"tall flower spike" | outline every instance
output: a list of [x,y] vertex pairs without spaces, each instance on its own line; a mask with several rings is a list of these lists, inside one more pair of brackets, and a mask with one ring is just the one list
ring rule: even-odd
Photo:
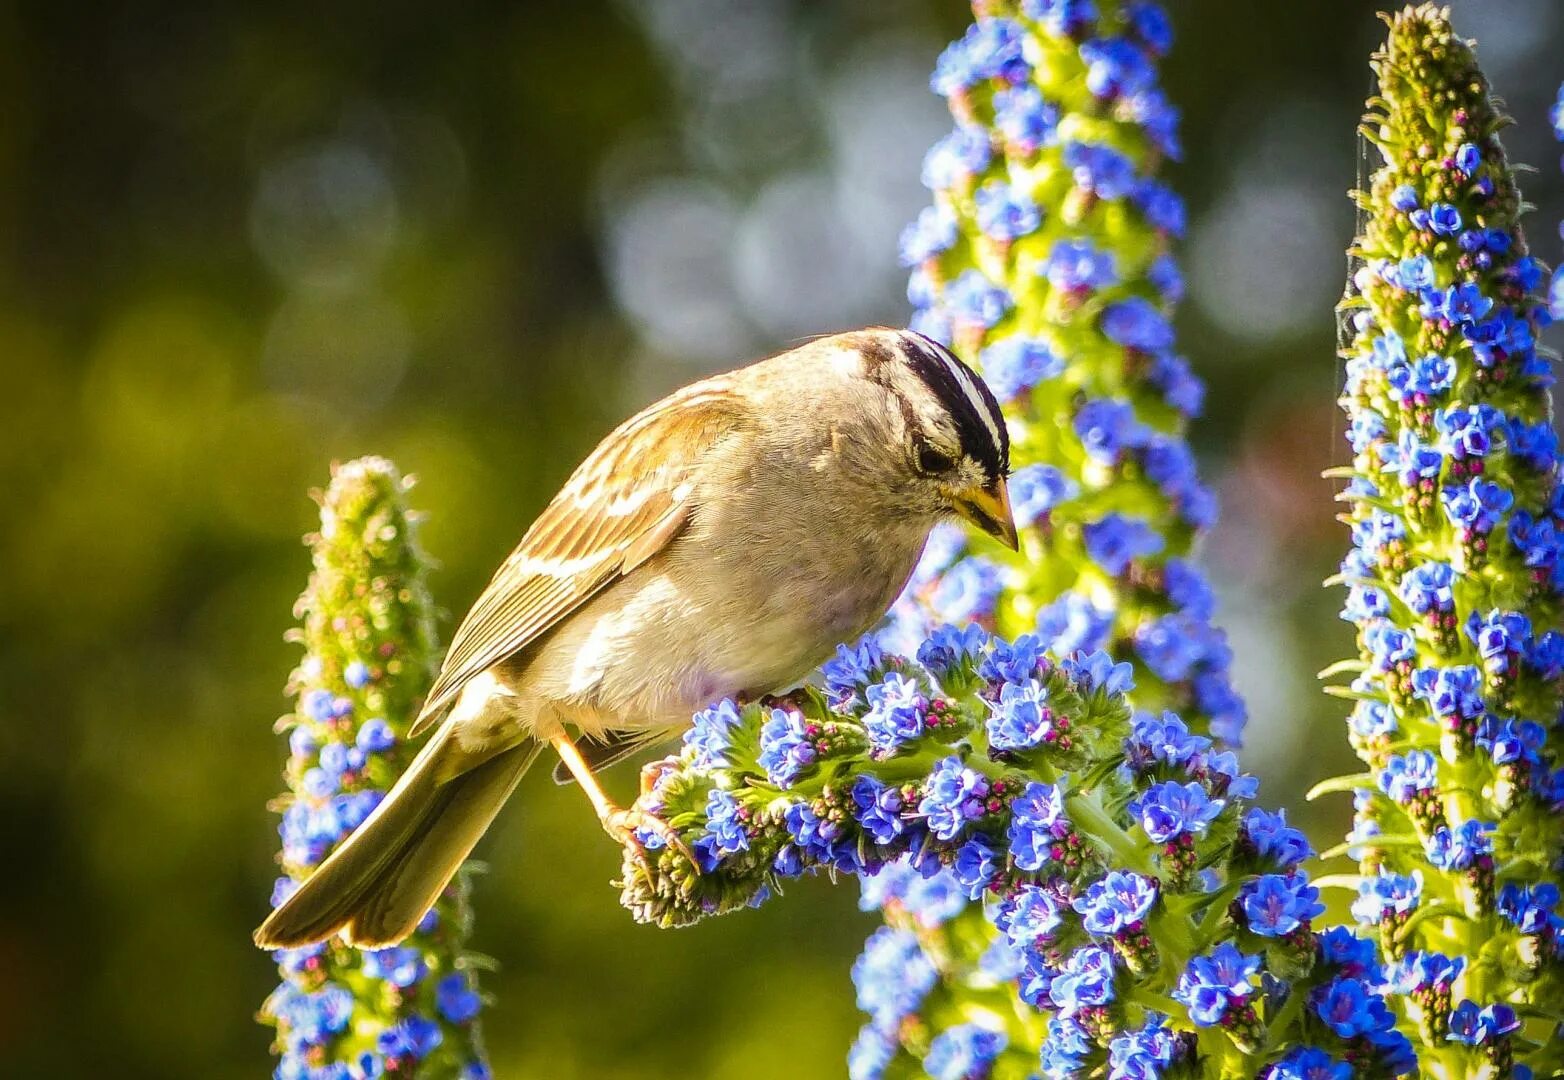
[[[932,85],[947,98],[957,127],[931,150],[924,170],[934,201],[904,233],[901,253],[911,275],[912,325],[948,341],[982,372],[1005,406],[1012,428],[1012,499],[1026,540],[1020,555],[969,546],[955,528],[938,536],[895,616],[889,643],[910,649],[931,625],[977,621],[1011,634],[1036,629],[1070,648],[1102,649],[1136,667],[1132,706],[1152,714],[1176,708],[1195,731],[1235,743],[1244,721],[1243,704],[1230,686],[1227,642],[1211,624],[1212,593],[1189,553],[1216,510],[1183,436],[1189,418],[1198,412],[1204,388],[1174,351],[1170,314],[1183,288],[1171,250],[1184,229],[1182,203],[1157,177],[1163,161],[1180,157],[1176,113],[1157,85],[1158,66],[1171,45],[1171,23],[1155,2],[977,4],[975,24],[939,58]],[[969,1003],[979,999],[1004,1012],[1008,983],[995,977],[993,939],[980,912],[912,877],[909,892],[871,881],[865,903],[883,905],[889,923],[917,934],[938,973],[910,1033],[962,1022]],[[1037,1036],[1016,1031],[1006,1055],[1035,1055]]]
[[[273,890],[274,907],[367,815],[413,756],[403,736],[432,678],[435,642],[426,568],[405,494],[409,485],[389,461],[371,456],[336,467],[321,502],[321,530],[309,539],[315,568],[295,610],[303,625],[291,636],[305,647],[305,656],[288,683],[296,708],[278,723],[289,734],[288,792],[280,801],[283,875]],[[477,1021],[480,1004],[473,961],[462,951],[471,923],[465,875],[460,875],[407,940],[395,948],[356,951],[339,940],[274,953],[284,981],[265,1003],[262,1016],[277,1027],[278,1080],[372,1080],[385,1074],[488,1078]]]
[[1518,224],[1521,200],[1497,134],[1503,126],[1469,45],[1454,34],[1446,11],[1424,4],[1391,17],[1388,44],[1373,60],[1380,87],[1362,130],[1383,160],[1358,198],[1363,220],[1343,314],[1350,325],[1343,404],[1354,458],[1345,495],[1353,543],[1338,580],[1349,588],[1343,615],[1357,630],[1359,658],[1335,668],[1357,676],[1335,692],[1354,701],[1349,737],[1372,772],[1325,786],[1356,788],[1356,824],[1348,844],[1361,865],[1353,914],[1387,954],[1401,1027],[1416,1034],[1427,1074],[1461,1077],[1559,1074],[1564,1062],[1554,1031],[1564,993],[1559,930],[1560,855],[1564,852],[1564,774],[1558,759],[1564,640],[1559,629],[1564,500],[1547,390],[1552,378],[1535,345],[1542,269],[1528,254]]
[[623,902],[642,920],[673,927],[761,902],[784,881],[817,870],[859,875],[873,888],[920,895],[921,910],[965,898],[993,930],[984,966],[989,988],[946,985],[963,1018],[933,1027],[921,1018],[939,973],[917,925],[879,929],[854,969],[859,1003],[871,1018],[849,1057],[852,1077],[929,1076],[1170,1077],[1244,1078],[1328,1075],[1339,1067],[1369,1079],[1406,1075],[1417,1065],[1377,988],[1385,982],[1374,945],[1343,932],[1315,936],[1310,924],[1324,909],[1300,864],[1311,853],[1302,834],[1251,802],[1257,785],[1206,737],[1194,734],[1172,713],[1131,718],[1131,668],[1100,653],[1053,654],[1033,635],[1007,642],[976,629],[941,628],[922,643],[916,663],[881,651],[871,640],[843,650],[824,670],[825,685],[739,707],[727,701],[698,714],[680,755],[664,762],[638,805],[678,830],[683,850],[649,834],[625,860]]

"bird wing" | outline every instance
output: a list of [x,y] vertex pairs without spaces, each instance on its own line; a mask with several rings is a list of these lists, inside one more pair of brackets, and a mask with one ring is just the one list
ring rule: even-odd
[[441,669],[409,736],[416,736],[429,728],[468,680],[528,645],[604,588],[657,554],[682,530],[691,511],[697,467],[710,449],[744,420],[743,403],[724,376],[691,385],[647,409],[613,431],[583,463],[531,527],[458,626]]

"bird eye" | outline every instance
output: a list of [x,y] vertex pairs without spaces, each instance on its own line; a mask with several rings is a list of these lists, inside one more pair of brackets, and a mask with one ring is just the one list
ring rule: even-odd
[[953,467],[955,463],[953,459],[927,443],[920,443],[917,448],[917,464],[919,471],[925,474],[935,474],[947,471]]

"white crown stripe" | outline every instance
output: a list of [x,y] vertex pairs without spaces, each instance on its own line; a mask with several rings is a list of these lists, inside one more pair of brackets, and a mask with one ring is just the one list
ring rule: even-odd
[[940,359],[956,379],[971,406],[983,421],[996,448],[1001,447],[1001,434],[988,399],[977,384],[973,376],[966,367],[952,357],[941,354]]

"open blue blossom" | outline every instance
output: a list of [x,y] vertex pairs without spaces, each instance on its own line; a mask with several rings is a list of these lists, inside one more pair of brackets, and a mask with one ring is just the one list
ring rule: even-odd
[[1074,910],[1083,916],[1082,924],[1089,933],[1112,936],[1140,926],[1159,896],[1156,882],[1136,873],[1114,870],[1090,885],[1084,893],[1073,901]]
[[1209,1026],[1221,1023],[1234,1005],[1244,1003],[1256,991],[1252,981],[1260,969],[1260,957],[1242,954],[1231,942],[1222,942],[1209,955],[1195,956],[1180,977],[1171,995],[1188,1008],[1191,1020],[1198,1025]]
[[1135,812],[1141,826],[1152,841],[1163,845],[1183,836],[1203,837],[1210,824],[1221,812],[1225,800],[1212,798],[1203,786],[1195,782],[1181,784],[1176,781],[1166,781],[1152,787],[1136,804]]
[[789,787],[801,771],[815,762],[816,751],[804,719],[800,714],[787,710],[778,708],[772,710],[770,718],[761,730],[759,761],[772,781],[781,787]]
[[990,746],[997,750],[1023,750],[1036,747],[1051,736],[1054,730],[1052,713],[1047,704],[1047,690],[1037,679],[1030,679],[1023,683],[1006,683],[1001,689],[998,700],[991,705],[992,711],[986,722]]
[[966,1023],[947,1029],[934,1038],[924,1059],[924,1068],[934,1080],[981,1080],[988,1075],[988,1069],[1007,1044],[1008,1038],[1003,1032],[992,1030],[974,1023]]
[[1165,543],[1164,538],[1144,521],[1126,517],[1115,512],[1098,521],[1087,524],[1082,531],[1089,557],[1108,574],[1115,577],[1123,574],[1132,561],[1161,551]]
[[1318,890],[1299,874],[1267,874],[1245,885],[1240,894],[1240,904],[1250,931],[1263,936],[1278,937],[1293,934],[1325,910],[1324,905],[1318,902]]

